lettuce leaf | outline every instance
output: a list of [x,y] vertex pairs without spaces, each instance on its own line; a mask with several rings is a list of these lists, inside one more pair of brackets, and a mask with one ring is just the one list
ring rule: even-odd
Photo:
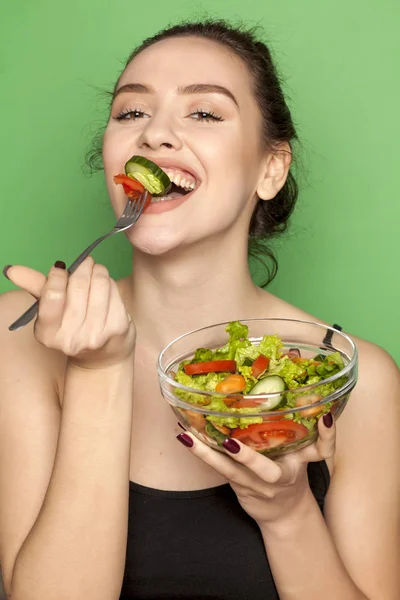
[[248,338],[248,326],[243,324],[238,321],[235,321],[228,324],[225,331],[229,334],[230,342]]
[[[228,373],[212,373],[201,375],[197,375],[191,376],[186,374],[183,369],[183,366],[180,366],[175,378],[177,382],[188,387],[201,390],[213,392],[220,381],[224,380]],[[196,404],[205,405],[209,404],[209,396],[198,394],[175,388],[176,395],[186,402],[191,402]]]
[[269,370],[268,375],[278,375],[284,380],[286,385],[288,389],[292,389],[300,386],[301,382],[299,381],[304,373],[304,364],[300,363],[294,363],[290,360],[288,356],[283,356],[277,363],[274,368]]
[[212,350],[204,348],[198,348],[196,351],[194,356],[190,363],[206,362],[215,360],[215,354]]
[[262,417],[240,417],[241,414],[246,414],[256,413],[259,411],[258,407],[254,408],[240,408],[236,409],[231,407],[227,407],[224,402],[222,397],[212,396],[211,402],[206,408],[216,412],[226,412],[228,416],[224,417],[209,415],[205,418],[212,423],[219,425],[223,425],[233,429],[238,427],[243,428],[255,423],[262,423]]
[[248,327],[237,321],[235,321],[228,324],[226,330],[229,335],[229,339],[226,345],[216,351],[216,359],[221,360],[221,359],[234,360],[238,350],[248,348],[246,347],[251,347],[251,343],[248,337]]
[[277,365],[281,357],[281,348],[283,347],[283,343],[277,335],[272,336],[264,336],[257,347],[249,342],[247,346],[238,348],[234,358],[239,366],[243,365],[243,364],[247,358],[253,361],[257,359],[262,354],[270,359],[270,369]]
[[261,353],[258,346],[255,346],[250,344],[247,346],[238,348],[234,356],[234,360],[236,361],[238,367],[242,366],[247,358],[252,361],[256,360]]
[[[227,417],[218,417],[209,415],[205,418],[212,423],[214,423],[217,425],[229,427],[231,429],[235,429],[239,427],[242,429],[246,428],[250,425],[255,424],[259,424],[263,422],[262,417],[242,417],[244,418],[236,417],[231,415],[227,415]],[[248,412],[248,409],[237,409],[242,410]]]
[[258,381],[258,379],[254,378],[252,375],[252,367],[250,366],[239,366],[238,369],[239,373],[243,376],[246,382],[246,387],[243,393],[244,394],[248,394],[249,392],[254,386]]
[[276,363],[281,357],[281,348],[283,347],[283,343],[281,339],[276,335],[272,336],[264,336],[261,341],[258,347],[259,353],[269,357],[272,363]]
[[327,355],[322,363],[316,367],[316,371],[319,375],[325,379],[335,374],[344,368],[344,363],[342,358],[339,352],[337,352]]

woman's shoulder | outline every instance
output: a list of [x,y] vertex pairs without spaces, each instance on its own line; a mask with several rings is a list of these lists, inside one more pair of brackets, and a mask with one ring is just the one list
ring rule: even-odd
[[[350,337],[356,345],[358,354],[358,379],[347,406],[340,419],[340,429],[347,430],[347,423],[351,431],[355,421],[364,422],[367,429],[373,426],[379,412],[382,425],[386,421],[393,420],[394,415],[399,415],[400,397],[400,371],[393,357],[383,348],[377,344],[355,335],[351,331],[351,324],[343,323],[337,323],[342,327],[342,331]],[[307,312],[279,298],[268,293],[268,301],[271,307],[271,316],[304,320],[332,325],[314,315]],[[383,406],[385,410],[384,414],[381,413]]]
[[[397,456],[399,447],[398,429],[400,425],[400,371],[393,357],[383,348],[372,342],[354,335],[351,331],[351,324],[339,323],[343,330],[355,343],[358,353],[358,379],[346,407],[337,423],[337,436],[335,465],[339,461],[350,466],[359,459],[359,464],[372,459],[376,462],[380,456],[384,462],[390,456]],[[329,324],[315,316],[274,296],[268,295],[272,314],[276,317],[297,319]],[[385,446],[381,444],[385,439]]]
[[34,299],[29,293],[21,290],[13,290],[0,295],[0,352],[1,372],[10,372],[9,364],[13,366],[13,373],[19,367],[20,374],[26,373],[28,369],[35,373],[35,378],[40,377],[47,381],[59,392],[62,384],[66,366],[66,358],[62,353],[46,347],[38,342],[35,337],[33,322],[16,331],[9,331],[9,325],[19,317],[33,303]]
[[[356,345],[358,352],[359,368],[360,374],[364,380],[370,381],[373,377],[373,373],[382,369],[392,371],[393,375],[399,375],[400,372],[392,356],[383,348],[377,344],[355,335],[351,331],[351,324],[343,323],[337,323],[340,327],[342,331],[350,337]],[[263,292],[268,295],[268,301],[271,307],[272,316],[277,317],[303,320],[310,321],[326,325],[333,326],[333,323],[329,323],[324,320],[293,305],[267,292]]]

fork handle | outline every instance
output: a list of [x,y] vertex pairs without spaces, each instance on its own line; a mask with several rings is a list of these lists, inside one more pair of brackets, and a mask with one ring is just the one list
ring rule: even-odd
[[115,233],[113,229],[112,231],[107,233],[100,237],[87,247],[75,260],[67,269],[67,271],[70,275],[76,271],[79,266],[101,242]]
[[[105,234],[96,240],[85,249],[67,269],[67,271],[70,275],[75,272],[78,267],[93,250],[96,247],[104,240],[114,234],[116,230],[112,230],[112,231]],[[39,302],[38,300],[28,309],[15,321],[9,326],[9,331],[15,331],[27,325],[34,318],[38,310]]]

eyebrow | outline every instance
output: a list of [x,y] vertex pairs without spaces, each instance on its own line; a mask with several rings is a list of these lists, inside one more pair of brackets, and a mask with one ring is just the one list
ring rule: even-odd
[[[178,87],[178,95],[186,95],[208,93],[216,93],[224,95],[234,102],[237,107],[238,103],[232,92],[225,87],[215,84],[197,83],[199,84],[192,84],[187,86],[183,86]],[[113,98],[114,99],[119,95],[123,93],[137,93],[150,94],[155,93],[153,88],[139,83],[130,83],[122,86],[115,91]]]

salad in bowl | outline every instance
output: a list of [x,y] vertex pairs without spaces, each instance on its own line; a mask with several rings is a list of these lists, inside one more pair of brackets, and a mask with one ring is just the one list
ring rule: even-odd
[[264,455],[275,457],[296,450],[314,442],[318,435],[317,421],[330,410],[336,420],[343,410],[357,381],[357,349],[350,337],[334,328],[318,323],[288,319],[269,319],[265,318],[223,323],[196,330],[179,337],[164,348],[158,358],[157,367],[161,391],[177,416],[181,424],[209,446],[221,450],[223,441],[228,438],[236,439]]

